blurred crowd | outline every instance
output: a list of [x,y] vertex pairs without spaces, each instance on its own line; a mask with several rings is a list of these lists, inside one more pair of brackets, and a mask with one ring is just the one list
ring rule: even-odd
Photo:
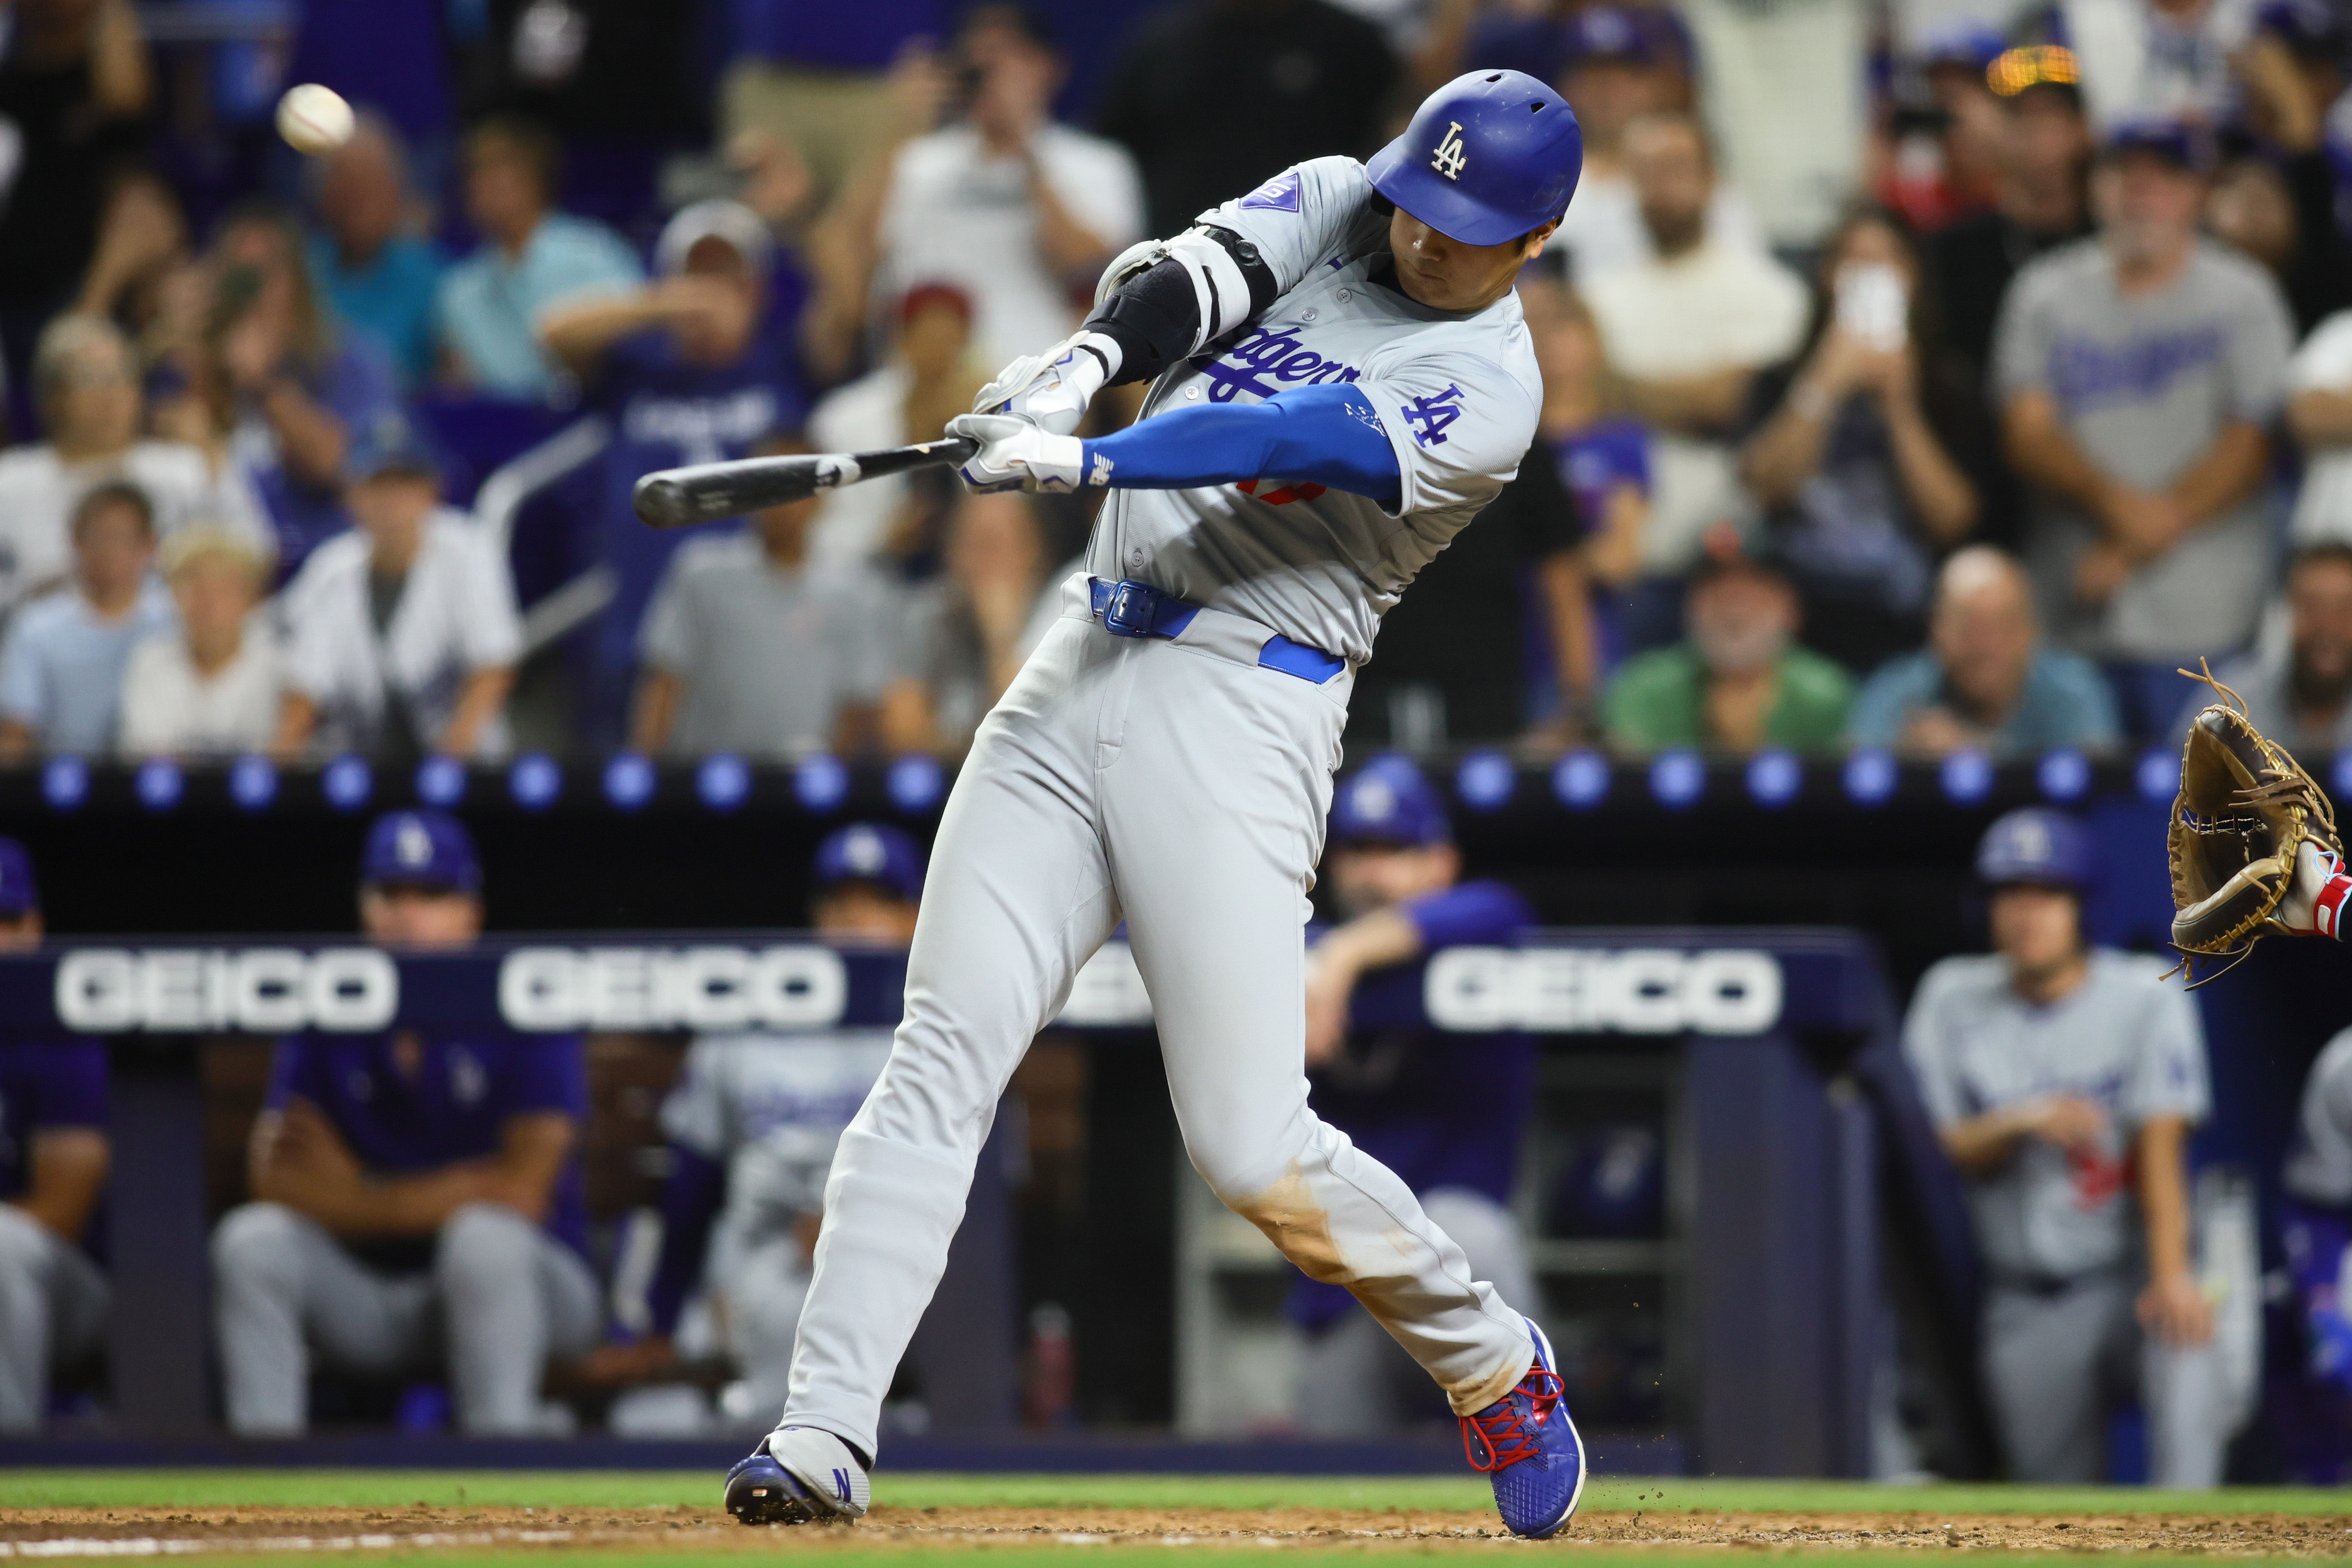
[[[643,528],[627,500],[645,471],[750,454],[866,449],[934,437],[1002,363],[1072,329],[1107,258],[1308,156],[1370,153],[1424,92],[1466,68],[1514,66],[1555,82],[1584,126],[1585,173],[1564,224],[1519,289],[1545,384],[1539,436],[1506,497],[1423,574],[1355,688],[1350,739],[1372,745],[2035,752],[2165,740],[2192,695],[2174,669],[2205,658],[2292,747],[2335,747],[2352,733],[2352,29],[2340,0],[1794,0],[1764,8],[1717,0],[1188,0],[1052,11],[1012,4],[448,0],[294,5],[283,37],[215,36],[176,0],[17,0],[0,8],[0,342],[9,442],[0,459],[0,754],[500,756],[514,752],[958,753],[1038,636],[1101,497],[970,496],[935,470],[677,534]],[[300,79],[334,86],[360,110],[348,144],[305,160],[268,133],[276,92]],[[1138,403],[1112,393],[1091,417],[1116,426]]]

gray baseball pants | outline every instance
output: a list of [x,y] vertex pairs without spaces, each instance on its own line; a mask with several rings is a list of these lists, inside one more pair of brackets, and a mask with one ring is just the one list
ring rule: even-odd
[[[1414,1364],[1368,1314],[1350,1311],[1319,1333],[1307,1337],[1299,1363],[1294,1410],[1299,1431],[1311,1436],[1369,1437],[1410,1423],[1432,1410],[1428,1384]],[[1502,1298],[1531,1306],[1538,1300],[1520,1229],[1510,1211],[1482,1193],[1460,1187],[1437,1187],[1418,1194],[1424,1215],[1460,1245],[1475,1277],[1489,1281]]]
[[1304,927],[1351,682],[1347,671],[1321,686],[1256,664],[1268,630],[1241,617],[1203,609],[1176,639],[1114,637],[1090,620],[1082,576],[1066,586],[1065,611],[980,730],[944,811],[909,958],[904,1016],[882,1074],[835,1154],[782,1425],[819,1426],[873,1454],[881,1398],[940,1277],[1000,1094],[1034,1036],[1061,1011],[1076,971],[1125,917],[1134,957],[1151,998],[1176,1115],[1193,1166],[1227,1205],[1255,1223],[1307,1274],[1347,1286],[1465,1413],[1492,1403],[1524,1376],[1532,1358],[1528,1330],[1398,1179],[1309,1110],[1304,1068]]
[[109,1283],[95,1263],[77,1247],[56,1235],[21,1208],[0,1203],[0,1435],[35,1432],[45,1418],[51,1371],[58,1363],[90,1352],[98,1344],[107,1325],[110,1298]]
[[330,1366],[364,1374],[392,1377],[446,1360],[460,1428],[470,1436],[529,1436],[545,1430],[540,1391],[548,1358],[583,1354],[597,1342],[603,1309],[595,1279],[582,1258],[513,1209],[488,1202],[465,1205],[442,1225],[429,1272],[389,1275],[361,1262],[319,1223],[284,1205],[253,1202],[226,1215],[212,1237],[217,1333],[229,1426],[240,1436],[297,1436],[306,1427],[308,1380],[313,1352]]
[[790,1370],[797,1331],[811,1279],[807,1258],[798,1237],[782,1233],[746,1247],[718,1289],[724,1305],[727,1336],[755,1401],[753,1408],[763,1411],[780,1408],[788,1395]]
[[1983,1353],[1988,1392],[2013,1480],[2089,1485],[2103,1479],[2107,1414],[2137,1389],[2146,1415],[2150,1482],[2166,1488],[2200,1489],[2219,1485],[2231,1424],[2230,1403],[2218,1344],[2176,1349],[2143,1333],[2135,1315],[2139,1285],[2131,1274],[2110,1272],[2084,1276],[2049,1294],[1992,1285],[1985,1298]]

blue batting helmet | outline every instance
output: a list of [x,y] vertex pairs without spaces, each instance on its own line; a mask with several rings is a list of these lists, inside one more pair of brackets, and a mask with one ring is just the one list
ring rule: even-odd
[[1495,245],[1515,239],[1564,215],[1581,172],[1582,137],[1573,112],[1558,92],[1531,76],[1514,70],[1486,70],[1464,74],[1425,99],[1404,132],[1374,155],[1366,171],[1379,194],[1433,228],[1465,245]]
[[2026,807],[2003,815],[1990,826],[1979,845],[1976,865],[1978,876],[1989,885],[2032,884],[2084,891],[2091,878],[2091,846],[2083,826],[2068,815],[2044,808]]

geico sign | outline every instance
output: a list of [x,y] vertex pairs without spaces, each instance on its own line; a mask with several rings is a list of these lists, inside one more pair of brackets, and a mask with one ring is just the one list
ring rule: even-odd
[[1459,947],[1442,952],[1428,964],[1423,1004],[1433,1022],[1448,1030],[1583,1032],[1751,1034],[1769,1028],[1780,1019],[1783,982],[1778,962],[1768,952],[1740,950],[1702,951]]
[[65,955],[56,971],[54,1001],[58,1017],[68,1029],[89,1032],[231,1030],[266,1034],[308,1028],[339,1032],[366,1032],[385,1028],[394,1016],[400,997],[397,968],[388,954],[368,948],[331,949],[310,952],[290,949],[260,948],[232,951],[78,949]]
[[508,954],[499,970],[499,1002],[503,1019],[515,1029],[540,1031],[579,1028],[729,1030],[757,1026],[782,1028],[822,1026],[838,1021],[846,1000],[846,969],[837,952],[814,944],[753,950],[715,945],[683,949],[595,948],[527,948]]

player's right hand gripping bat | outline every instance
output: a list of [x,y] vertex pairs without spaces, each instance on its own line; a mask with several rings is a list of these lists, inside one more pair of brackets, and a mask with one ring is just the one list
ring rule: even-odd
[[959,466],[976,454],[980,444],[964,437],[948,438],[864,453],[777,456],[688,466],[649,473],[637,479],[633,493],[633,508],[643,521],[657,529],[683,528],[801,500],[860,480],[930,466]]

